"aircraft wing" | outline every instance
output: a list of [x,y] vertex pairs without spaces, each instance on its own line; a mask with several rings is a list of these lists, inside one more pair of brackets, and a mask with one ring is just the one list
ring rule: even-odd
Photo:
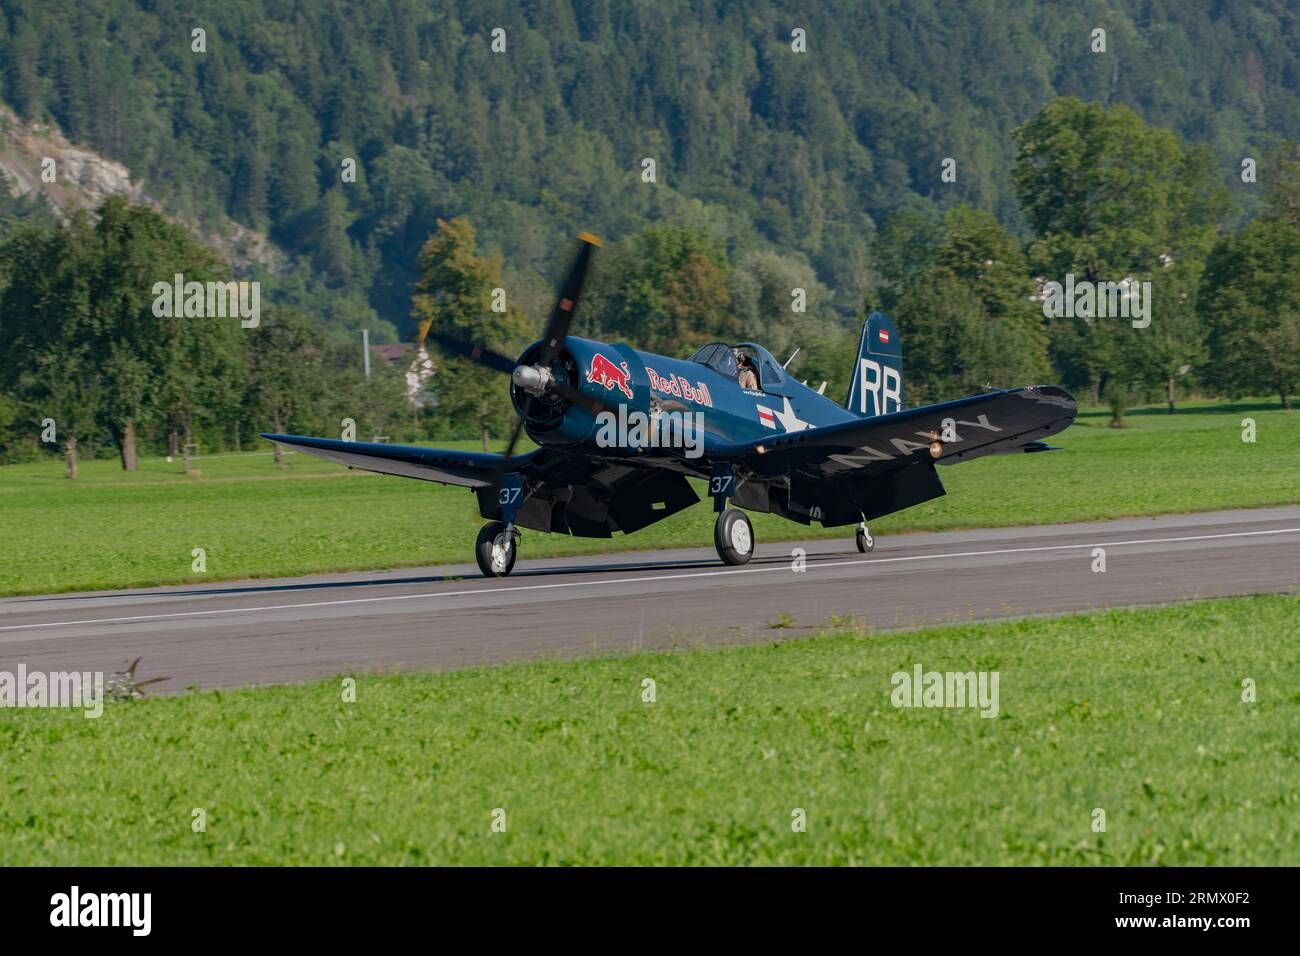
[[[827,526],[846,524],[895,512],[945,494],[934,464],[951,464],[994,454],[1053,450],[1041,440],[1067,428],[1077,413],[1077,403],[1067,391],[1049,386],[1000,391],[833,425],[786,432],[751,442],[707,449],[712,461],[728,461],[742,469],[735,498],[739,506],[774,512],[805,524],[817,519]],[[945,439],[937,461],[930,452],[932,441]]]
[[[682,474],[613,461],[598,461],[544,447],[523,455],[513,456],[510,471],[519,474],[524,497],[514,521],[525,528],[586,537],[610,537],[614,531],[633,532],[694,504],[700,499]],[[501,519],[501,510],[493,480],[504,456],[496,454],[264,433],[263,438],[357,469],[471,488],[477,495],[480,513],[484,518]]]
[[[501,454],[481,453],[378,443],[346,441],[325,438],[265,433],[261,437],[352,468],[472,488],[488,487],[502,459]],[[515,463],[522,465],[534,454],[515,456]]]
[[711,457],[734,460],[743,458],[756,474],[774,474],[794,470],[825,476],[858,471],[877,474],[909,465],[919,459],[931,464],[930,444],[936,439],[945,440],[937,463],[950,464],[991,454],[1051,450],[1042,440],[1065,429],[1074,420],[1078,404],[1068,392],[1052,385],[1000,391],[848,422],[785,433],[739,445],[709,449]]

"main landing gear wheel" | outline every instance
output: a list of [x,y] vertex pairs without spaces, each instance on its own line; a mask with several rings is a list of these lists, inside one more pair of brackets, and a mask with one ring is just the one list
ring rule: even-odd
[[752,526],[746,514],[740,510],[728,509],[720,513],[715,525],[715,546],[720,557],[727,565],[742,565],[748,562],[752,556],[754,547],[754,536]]
[[504,577],[510,574],[517,556],[517,542],[516,533],[512,527],[508,529],[502,522],[494,521],[483,526],[478,535],[475,551],[476,561],[483,575],[490,577]]
[[871,534],[865,523],[861,523],[856,532],[856,543],[858,550],[862,553],[868,553],[874,550],[875,544],[875,540]]

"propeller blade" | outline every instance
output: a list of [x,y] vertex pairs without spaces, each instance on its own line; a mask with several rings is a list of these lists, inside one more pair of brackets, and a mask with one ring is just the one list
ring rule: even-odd
[[431,332],[428,337],[432,339],[445,351],[454,356],[463,357],[494,370],[508,374],[512,372],[516,364],[514,360],[483,346],[438,333]]
[[562,287],[560,297],[552,311],[543,336],[543,349],[539,359],[539,364],[548,365],[556,358],[568,333],[581,293],[592,249],[602,244],[593,234],[583,232],[578,237],[582,244]]
[[[550,366],[557,358],[568,334],[583,287],[592,249],[601,245],[600,239],[589,233],[583,232],[578,235],[581,244],[576,257],[561,289],[560,297],[553,308],[543,335],[542,349],[534,363],[544,367]],[[481,364],[507,372],[513,372],[516,363],[487,349],[438,335],[434,339],[457,354],[464,354]],[[597,399],[567,385],[556,383],[547,389],[596,414],[607,407]],[[499,492],[503,479],[509,468],[516,444],[525,426],[525,418],[519,415],[501,461],[492,479],[492,486]]]

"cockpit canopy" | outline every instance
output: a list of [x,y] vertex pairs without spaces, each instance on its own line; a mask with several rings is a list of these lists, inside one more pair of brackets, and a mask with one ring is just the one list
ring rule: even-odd
[[785,374],[781,366],[766,349],[755,343],[742,343],[734,346],[723,343],[711,343],[702,347],[691,356],[689,361],[706,365],[723,375],[737,380],[739,373],[735,352],[739,351],[750,360],[756,370],[761,388],[784,384]]

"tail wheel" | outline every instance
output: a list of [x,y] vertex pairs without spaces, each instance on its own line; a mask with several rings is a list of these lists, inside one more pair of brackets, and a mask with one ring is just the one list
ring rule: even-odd
[[874,550],[875,544],[875,540],[864,522],[858,528],[856,534],[856,541],[857,549],[862,553],[868,553]]
[[720,557],[727,565],[742,565],[748,563],[753,553],[755,541],[752,526],[746,514],[734,509],[727,509],[719,514],[715,527],[715,546]]
[[517,556],[517,544],[515,532],[507,528],[502,522],[494,521],[483,526],[478,534],[475,551],[476,562],[484,576],[493,577],[504,577],[510,574]]

